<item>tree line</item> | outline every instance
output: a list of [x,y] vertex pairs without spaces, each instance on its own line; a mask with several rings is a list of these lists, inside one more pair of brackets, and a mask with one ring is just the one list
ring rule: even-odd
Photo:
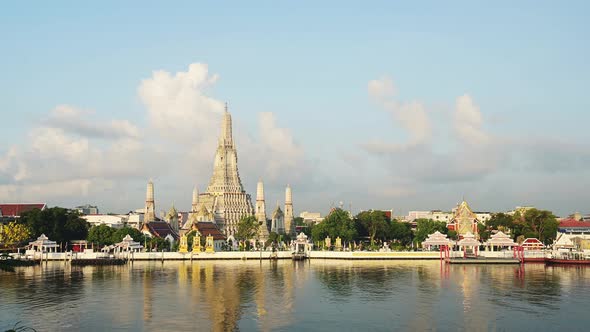
[[[437,231],[447,235],[450,239],[457,240],[458,236],[455,230],[448,230],[446,222],[429,219],[416,219],[416,229],[412,231],[410,223],[392,220],[382,211],[364,211],[351,218],[348,212],[341,209],[335,209],[321,222],[312,226],[307,232],[315,243],[321,245],[325,238],[329,236],[333,240],[338,236],[345,242],[366,242],[370,247],[375,248],[385,242],[389,243],[392,249],[401,249],[411,247],[417,247],[431,234]],[[508,234],[516,241],[521,241],[525,238],[537,238],[547,245],[552,244],[556,237],[559,223],[551,211],[532,209],[522,212],[517,212],[513,215],[502,213],[496,213],[488,220],[478,224],[478,231],[481,241],[487,241],[495,231],[502,231]]]

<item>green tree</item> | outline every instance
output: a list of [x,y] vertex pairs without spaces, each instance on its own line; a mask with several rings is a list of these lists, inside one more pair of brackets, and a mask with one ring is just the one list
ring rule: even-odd
[[355,221],[360,227],[356,227],[357,231],[360,229],[369,237],[371,245],[373,245],[375,237],[377,236],[382,239],[384,239],[386,234],[389,223],[389,219],[386,214],[382,211],[363,211],[356,216]]
[[389,224],[389,230],[388,239],[396,241],[400,243],[404,246],[408,246],[412,242],[413,234],[410,223],[404,222],[399,222],[395,220]]
[[170,243],[167,239],[156,237],[152,237],[146,241],[147,243],[148,248],[152,251],[167,251],[171,249],[171,247]]
[[114,231],[112,234],[112,238],[111,240],[113,244],[121,242],[126,235],[130,235],[133,239],[134,241],[142,243],[144,242],[145,238],[144,234],[140,231],[134,228],[130,227],[124,227]]
[[477,224],[478,232],[478,233],[480,241],[486,241],[490,238],[491,234],[490,230],[489,229],[485,224],[479,223]]
[[311,232],[313,241],[323,241],[328,236],[334,239],[339,236],[343,241],[350,241],[357,236],[357,231],[354,223],[350,217],[347,211],[337,208],[330,212],[330,214],[321,222],[313,227]]
[[514,216],[517,221],[515,223],[515,232],[514,236],[524,235],[526,237],[536,237],[542,242],[547,245],[551,244],[555,239],[559,223],[551,211],[534,209],[530,209],[523,214],[518,213]]
[[240,219],[238,224],[238,228],[236,234],[235,239],[247,241],[245,240],[255,239],[258,233],[259,226],[259,222],[257,220],[254,216],[245,216]]
[[44,233],[49,238],[57,242],[68,242],[72,240],[86,239],[88,235],[88,230],[89,226],[87,222],[81,218],[77,211],[70,210],[58,207],[54,207],[43,210],[36,209],[23,213],[19,219],[19,223],[25,224],[31,229],[33,237],[37,237]]
[[458,240],[458,235],[457,231],[453,230],[448,230],[447,234],[449,239],[454,240]]
[[296,217],[294,218],[295,226],[306,226],[305,221],[304,223],[304,218],[300,217]]
[[100,245],[113,245],[113,234],[116,232],[113,228],[103,224],[100,225],[91,227],[88,233],[88,237],[87,238],[88,242],[92,243],[96,243]]
[[488,219],[485,223],[488,228],[492,230],[499,230],[505,232],[512,232],[514,225],[514,217],[508,214],[504,213],[494,213],[489,220]]
[[448,230],[445,222],[436,221],[429,219],[419,218],[421,219],[416,219],[417,224],[416,231],[414,237],[414,243],[418,244],[424,241],[427,237],[429,235],[437,231],[444,234],[447,234]]

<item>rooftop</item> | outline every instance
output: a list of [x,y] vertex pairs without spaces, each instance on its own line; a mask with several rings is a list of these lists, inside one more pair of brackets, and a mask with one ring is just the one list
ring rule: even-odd
[[42,210],[45,209],[46,205],[45,203],[10,203],[8,204],[0,204],[0,216],[12,216],[14,217],[19,216],[23,213],[34,209],[38,209]]
[[590,221],[579,221],[575,219],[571,218],[566,219],[562,220],[559,223],[559,228],[590,228]]

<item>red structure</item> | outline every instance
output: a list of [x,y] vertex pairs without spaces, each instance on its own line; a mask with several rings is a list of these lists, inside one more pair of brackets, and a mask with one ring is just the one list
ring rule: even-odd
[[524,262],[524,248],[521,246],[516,246],[514,247],[513,248],[513,256],[514,258],[519,260],[521,263]]
[[22,213],[37,209],[43,210],[47,207],[45,203],[34,203],[32,204],[0,204],[0,217],[20,217]]

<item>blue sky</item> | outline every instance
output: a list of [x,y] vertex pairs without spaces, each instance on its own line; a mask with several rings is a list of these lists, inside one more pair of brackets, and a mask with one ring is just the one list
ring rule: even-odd
[[[242,178],[247,191],[254,194],[257,178],[263,178],[272,201],[284,199],[281,194],[286,183],[293,185],[296,210],[326,210],[340,201],[353,204],[353,209],[392,208],[401,214],[411,209],[449,209],[463,196],[478,210],[504,210],[527,203],[565,214],[575,211],[588,212],[588,154],[590,106],[586,93],[590,75],[587,14],[589,7],[585,2],[460,2],[299,2],[287,3],[263,2],[185,3],[103,2],[91,4],[59,1],[35,4],[2,4],[0,24],[1,51],[0,110],[5,125],[0,133],[0,201],[42,200],[54,205],[98,204],[104,211],[124,211],[141,207],[146,179],[154,177],[160,210],[174,203],[182,209],[189,207],[192,184],[204,191],[210,175],[217,131],[217,102],[229,101],[234,120]],[[212,81],[187,92],[196,96],[188,106],[179,101],[174,117],[158,101],[139,92],[142,81],[155,79],[154,71],[162,70],[173,76],[196,63],[205,64]],[[392,83],[386,94],[377,96],[369,89],[369,81]],[[195,124],[195,130],[178,135],[174,123]],[[77,127],[71,123],[86,123],[98,126],[94,135],[88,135],[88,125]],[[166,101],[175,96],[174,83],[168,81]],[[118,125],[104,132],[114,121],[125,121],[125,134]],[[464,96],[466,109],[457,110],[458,98]],[[457,121],[457,113],[476,120]],[[201,96],[212,102],[206,105],[199,102]],[[420,108],[403,108],[413,102]]]

